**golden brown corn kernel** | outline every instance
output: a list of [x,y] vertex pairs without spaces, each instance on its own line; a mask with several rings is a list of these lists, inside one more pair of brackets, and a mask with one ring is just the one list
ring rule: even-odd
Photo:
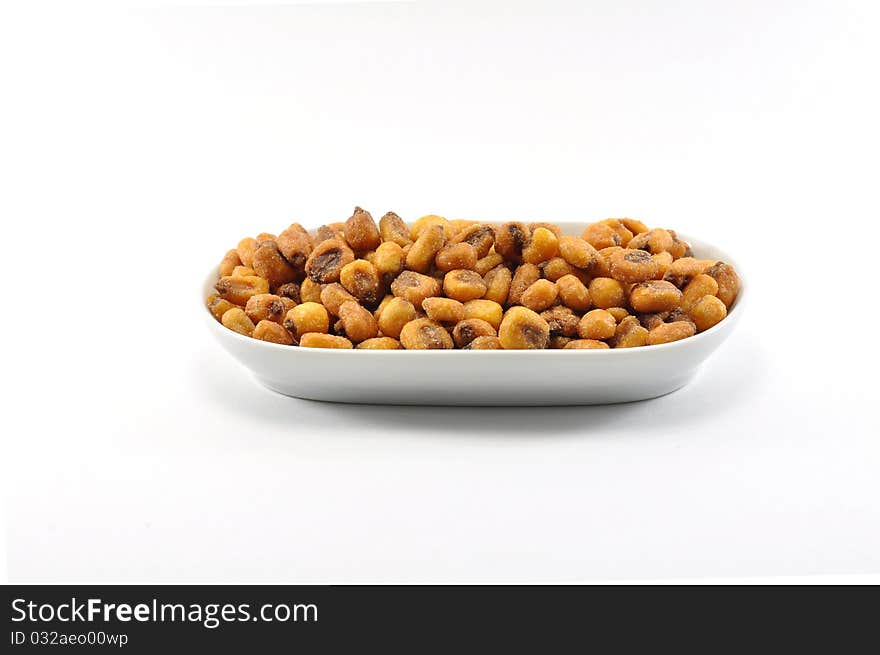
[[235,305],[244,306],[253,295],[269,293],[269,284],[264,278],[253,275],[249,276],[228,276],[220,278],[216,284],[215,288],[221,297]]
[[666,343],[683,339],[693,336],[695,332],[694,324],[686,321],[677,321],[670,323],[666,323],[657,326],[651,330],[648,335],[648,345],[654,345]]
[[714,278],[718,284],[718,291],[716,295],[725,305],[729,309],[737,297],[739,289],[739,278],[733,267],[728,264],[719,261],[706,270],[706,274]]
[[394,281],[391,285],[391,290],[394,295],[408,300],[414,307],[421,307],[423,301],[426,298],[440,295],[442,288],[441,282],[432,277],[411,271],[403,271]]
[[685,287],[694,277],[707,271],[714,263],[712,260],[699,260],[692,257],[683,257],[674,261],[670,266],[664,278],[676,285],[680,289]]
[[523,293],[535,282],[541,278],[541,272],[539,268],[533,264],[526,263],[519,266],[514,273],[511,282],[506,302],[508,306],[519,305],[521,301]]
[[462,303],[450,298],[432,297],[426,299],[422,302],[422,306],[428,318],[436,322],[443,324],[456,324],[464,319],[464,307]]
[[354,343],[358,343],[367,339],[373,338],[377,336],[379,328],[377,322],[372,313],[354,301],[348,301],[341,304],[339,308],[339,318],[346,337]]
[[613,342],[613,348],[624,348],[639,347],[647,345],[649,331],[643,327],[635,316],[626,316],[618,325],[615,331]]
[[689,315],[685,310],[679,307],[670,312],[666,313],[663,320],[664,323],[670,323],[680,321],[693,322]]
[[236,277],[242,277],[255,276],[256,272],[251,268],[247,266],[242,265],[234,267],[231,276]]
[[313,281],[309,278],[305,278],[300,287],[300,292],[301,302],[313,302],[320,303],[321,299],[322,285]]
[[298,223],[294,223],[280,233],[276,241],[279,250],[284,258],[298,271],[303,271],[306,261],[312,250],[314,245],[311,235]]
[[551,335],[548,344],[548,349],[564,349],[566,345],[575,340],[571,337],[567,337],[559,334],[553,334],[551,331]]
[[594,339],[598,340],[610,338],[614,336],[616,328],[616,321],[613,315],[607,311],[602,309],[597,309],[587,312],[581,319],[578,326],[578,335],[584,339]]
[[365,260],[356,260],[344,266],[340,272],[340,282],[346,290],[367,307],[375,308],[384,296],[384,287],[378,271],[374,265]]
[[273,294],[258,294],[248,299],[245,307],[245,311],[249,318],[255,323],[265,320],[269,320],[278,323],[282,322],[288,310],[296,306],[296,303],[287,298],[283,298]]
[[547,222],[533,222],[528,225],[529,229],[532,233],[538,228],[544,228],[554,233],[558,240],[563,236],[560,228],[555,224]]
[[496,331],[494,327],[484,320],[478,319],[466,319],[458,322],[454,328],[452,334],[455,345],[460,348],[464,348],[476,338],[487,336],[496,336]]
[[494,245],[495,239],[495,228],[487,224],[475,224],[457,233],[451,243],[467,243],[474,247],[479,260],[487,256]]
[[635,311],[643,313],[661,312],[670,311],[679,305],[682,299],[682,293],[679,289],[669,282],[661,280],[649,280],[635,285],[630,294],[630,303]]
[[652,255],[652,259],[658,264],[659,270],[656,279],[662,279],[669,269],[674,260],[673,255],[666,251]]
[[578,312],[585,312],[591,307],[591,301],[588,289],[576,276],[570,274],[562,277],[556,281],[556,285],[562,304],[571,309]]
[[277,236],[271,233],[265,232],[260,232],[255,238],[258,245],[264,242],[269,241],[275,241],[277,238]]
[[503,349],[499,338],[495,336],[482,336],[476,338],[465,346],[462,348],[468,350],[499,350]]
[[548,323],[550,329],[551,335],[562,335],[568,337],[575,337],[578,333],[578,326],[580,321],[580,317],[567,307],[559,305],[544,311],[539,315]]
[[622,225],[634,235],[649,231],[649,227],[640,220],[629,218],[620,218],[619,220]]
[[504,259],[499,253],[491,252],[486,256],[478,260],[474,268],[477,273],[481,275],[486,275],[490,271],[504,263]]
[[500,226],[496,232],[494,246],[496,252],[501,255],[507,260],[511,262],[518,263],[522,261],[522,252],[528,241],[531,235],[528,226],[520,222],[507,222]]
[[359,207],[355,207],[353,214],[347,220],[345,224],[344,233],[345,240],[352,249],[357,252],[363,252],[376,249],[381,242],[380,230],[369,212]]
[[506,303],[510,289],[512,279],[513,275],[506,266],[499,265],[485,274],[483,280],[486,285],[486,291],[483,298],[501,304]]
[[536,312],[540,312],[551,306],[556,300],[558,296],[558,290],[555,283],[545,279],[539,279],[529,286],[523,293],[520,302],[522,305]]
[[459,269],[467,269],[472,270],[476,267],[477,257],[476,249],[470,243],[458,243],[444,246],[437,254],[435,258],[435,264],[437,269],[445,273],[452,270]]
[[276,290],[276,295],[290,299],[296,303],[300,303],[300,285],[294,282],[290,282],[279,286]]
[[433,349],[452,349],[454,345],[453,339],[444,327],[426,318],[422,318],[408,322],[400,332],[400,342],[404,348],[410,350]]
[[487,286],[480,275],[474,271],[468,270],[458,269],[446,273],[443,283],[443,289],[447,297],[457,300],[461,302],[465,302],[483,297],[487,290]]
[[294,340],[292,336],[283,326],[276,322],[269,320],[260,320],[256,325],[251,336],[256,339],[283,345],[294,345]]
[[451,239],[455,236],[455,232],[449,221],[443,217],[435,215],[426,215],[416,220],[413,224],[410,230],[410,236],[413,241],[417,241],[423,232],[429,228],[438,226],[442,228],[445,239]]
[[405,257],[402,247],[394,241],[387,241],[380,244],[375,253],[373,263],[386,282],[388,283],[404,269]]
[[659,325],[665,322],[665,318],[669,315],[669,312],[663,312],[657,313],[640,314],[638,317],[640,324],[647,329],[650,330]]
[[581,235],[581,238],[589,243],[597,250],[609,247],[617,246],[621,246],[623,243],[621,236],[615,228],[602,222],[597,222],[588,225]]
[[312,251],[305,264],[305,272],[312,281],[321,284],[325,284],[339,281],[340,272],[344,266],[355,260],[354,253],[346,243],[340,239],[329,239],[318,244]]
[[316,231],[315,237],[313,240],[313,245],[316,245],[326,240],[337,239],[344,241],[343,231],[338,227],[339,223],[335,223],[331,224],[326,224],[319,227]]
[[628,243],[634,236],[632,232],[628,230],[621,220],[616,218],[610,218],[599,221],[600,224],[609,226],[620,239],[621,245]]
[[727,313],[727,308],[723,301],[714,296],[707,295],[697,302],[690,310],[689,315],[696,327],[697,331],[702,332],[714,326],[726,317]]
[[654,254],[661,252],[670,250],[674,244],[673,238],[666,229],[656,228],[640,234],[632,238],[627,245],[628,249],[645,251]]
[[400,342],[396,339],[389,337],[383,336],[368,339],[358,344],[355,348],[359,349],[390,350],[397,350],[402,348]]
[[351,301],[357,302],[357,298],[354,296],[339,283],[332,283],[322,286],[320,293],[320,301],[330,314],[334,316],[339,316],[339,308],[343,303]]
[[674,260],[688,256],[692,256],[692,250],[689,243],[679,238],[674,230],[667,230],[673,239],[673,244],[668,251]]
[[626,305],[626,294],[623,285],[618,281],[614,279],[605,277],[597,277],[591,281],[588,288],[592,305],[597,308],[604,309]]
[[595,263],[590,272],[596,277],[611,277],[611,259],[614,253],[624,249],[618,246],[605,248],[597,251],[597,255]]
[[406,256],[406,268],[423,274],[429,272],[434,262],[436,255],[445,244],[446,239],[442,226],[438,225],[428,225],[421,233],[413,244]]
[[590,270],[595,266],[598,253],[596,249],[588,242],[581,238],[573,236],[563,236],[559,242],[559,251],[562,258],[572,266],[584,270]]
[[591,339],[580,339],[576,340],[572,340],[564,346],[564,349],[608,349],[609,345],[602,341]]
[[305,302],[288,311],[282,324],[289,331],[299,340],[304,334],[312,332],[325,333],[329,331],[330,320],[326,308],[321,304],[314,302]]
[[547,322],[539,315],[530,309],[518,306],[510,308],[505,314],[499,329],[499,338],[504,349],[545,349],[549,344],[550,328]]
[[489,300],[484,298],[472,300],[464,303],[464,319],[478,319],[488,322],[496,331],[499,327],[503,316],[503,307],[496,301]]
[[394,296],[390,294],[386,294],[382,300],[373,312],[374,317],[378,320],[381,314],[384,309],[394,298]]
[[402,247],[412,243],[409,230],[404,221],[395,212],[388,212],[380,218],[379,225],[380,234],[383,241],[388,242],[392,242]]
[[238,250],[232,249],[225,254],[219,266],[219,276],[222,277],[232,275],[235,268],[241,265],[241,261],[237,251]]
[[653,260],[650,254],[642,250],[622,249],[614,253],[611,258],[611,273],[613,278],[625,283],[636,283],[657,278],[660,270],[659,264]]
[[692,308],[705,296],[715,296],[718,292],[719,286],[716,280],[711,276],[704,274],[698,274],[690,281],[684,289],[680,305],[687,313]]
[[564,258],[558,256],[541,263],[539,267],[544,278],[554,282],[567,275],[572,275],[578,270],[569,264]]
[[536,264],[547,261],[556,256],[559,251],[560,246],[560,242],[555,233],[544,227],[538,227],[532,231],[526,244],[522,250],[522,257],[524,262]]
[[297,271],[281,254],[275,241],[262,241],[254,252],[253,257],[253,268],[256,274],[269,282],[270,289],[274,289],[283,284],[294,281],[297,276]]
[[417,313],[413,304],[403,298],[398,297],[394,297],[385,306],[378,318],[378,325],[383,335],[388,337],[399,338],[403,326],[409,322],[417,319]]
[[211,294],[208,298],[206,303],[210,311],[216,320],[220,321],[224,313],[230,309],[235,308],[235,305],[215,294]]
[[227,328],[245,336],[251,336],[255,326],[244,310],[239,307],[233,307],[225,312],[221,318],[221,323]]
[[252,267],[253,261],[253,255],[258,245],[256,239],[249,237],[244,237],[238,244],[236,250],[242,264],[248,267]]
[[346,338],[322,333],[312,332],[303,335],[299,342],[300,347],[315,348],[344,349],[352,349],[354,344]]
[[478,221],[470,219],[453,219],[449,220],[449,224],[453,232],[456,236],[466,229],[479,224]]

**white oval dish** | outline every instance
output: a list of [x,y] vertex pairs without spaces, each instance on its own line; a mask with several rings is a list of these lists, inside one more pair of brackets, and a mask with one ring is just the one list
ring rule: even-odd
[[[199,299],[208,328],[224,349],[253,373],[260,383],[278,393],[306,399],[348,403],[446,405],[512,405],[519,406],[604,404],[643,400],[667,394],[684,386],[695,374],[700,364],[730,335],[742,314],[746,285],[741,269],[732,258],[710,245],[683,235],[699,258],[722,260],[735,266],[742,285],[737,299],[724,321],[706,331],[689,338],[666,344],[626,349],[590,350],[457,350],[407,351],[314,349],[280,345],[245,337],[224,327],[209,313],[203,300],[212,292],[218,276],[216,266],[204,281]],[[580,234],[585,223],[561,222],[557,223],[566,234]]]

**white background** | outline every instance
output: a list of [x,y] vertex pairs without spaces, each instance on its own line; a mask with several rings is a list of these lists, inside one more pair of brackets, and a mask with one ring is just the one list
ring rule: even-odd
[[[10,581],[173,582],[551,581],[880,573],[880,423],[877,408],[880,143],[878,85],[880,15],[874,2],[628,2],[569,4],[338,4],[292,7],[68,7],[29,3],[26,10],[4,4],[0,30],[3,275],[3,420],[8,576]],[[624,406],[528,409],[393,408],[323,404],[280,397],[261,388],[205,333],[196,291],[209,267],[244,235],[346,218],[356,203],[380,214],[543,220],[633,216],[717,242],[747,268],[752,302],[738,329],[688,388],[658,400]]]

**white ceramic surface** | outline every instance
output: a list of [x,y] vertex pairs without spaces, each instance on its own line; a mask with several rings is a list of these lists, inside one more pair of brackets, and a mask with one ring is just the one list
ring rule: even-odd
[[[205,308],[204,300],[212,291],[217,278],[216,266],[203,282],[199,300],[205,322],[217,341],[267,388],[286,395],[315,400],[354,403],[448,405],[577,405],[628,402],[661,396],[683,387],[694,375],[701,364],[732,332],[742,313],[747,284],[739,265],[721,250],[685,235],[680,235],[691,243],[696,257],[723,260],[735,266],[741,280],[740,294],[725,320],[703,333],[672,343],[628,349],[591,350],[489,351],[397,351],[316,349],[284,346],[245,337],[223,327]],[[585,223],[558,223],[565,233],[579,234]]]

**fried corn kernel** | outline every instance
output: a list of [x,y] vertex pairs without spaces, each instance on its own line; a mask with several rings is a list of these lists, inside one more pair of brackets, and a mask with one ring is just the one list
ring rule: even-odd
[[660,269],[658,263],[652,259],[651,255],[641,250],[623,249],[611,255],[611,274],[614,279],[626,283],[636,283],[658,278]]
[[672,262],[663,278],[671,282],[681,289],[685,287],[694,277],[707,271],[714,263],[713,261],[696,259],[692,257],[683,257]]
[[658,264],[659,270],[657,277],[657,279],[662,279],[668,271],[674,260],[673,256],[670,252],[665,251],[652,255],[652,259]]
[[221,277],[214,287],[221,297],[235,305],[244,306],[251,297],[255,295],[269,293],[269,284],[266,279],[253,275],[248,276],[229,276]]
[[353,301],[357,302],[357,298],[354,296],[339,283],[332,283],[323,286],[320,291],[320,295],[319,300],[331,315],[339,317],[339,309],[342,304],[346,302]]
[[402,247],[394,241],[385,241],[377,248],[372,262],[385,281],[389,282],[403,270],[405,262],[405,256]]
[[619,220],[621,224],[635,236],[641,233],[649,231],[649,227],[640,220],[629,218],[620,218]]
[[578,335],[584,339],[592,339],[599,340],[613,338],[617,325],[614,316],[607,311],[602,309],[595,309],[588,312],[580,319],[577,330]]
[[573,311],[567,307],[559,305],[546,310],[540,313],[540,316],[547,322],[550,329],[551,336],[558,335],[569,337],[573,337],[577,336],[580,317]]
[[377,336],[379,330],[377,322],[372,313],[356,302],[354,301],[348,301],[341,304],[339,308],[339,318],[347,338],[354,343],[358,343]]
[[563,305],[577,312],[585,312],[591,307],[591,301],[588,288],[574,275],[569,274],[563,276],[556,281],[556,285],[559,297]]
[[605,277],[597,277],[591,281],[588,288],[591,301],[593,306],[602,309],[622,306],[626,304],[626,294],[623,285],[618,281],[614,279]]
[[235,308],[235,305],[215,294],[211,294],[207,300],[207,305],[209,310],[215,318],[216,320],[220,321],[224,313],[230,309]]
[[466,243],[474,247],[478,259],[485,258],[493,247],[495,242],[495,229],[492,225],[478,223],[458,232],[452,240],[452,244]]
[[619,322],[625,318],[630,315],[627,309],[623,307],[612,307],[610,308],[606,308],[606,312],[607,311],[614,316],[615,320]]
[[370,213],[359,207],[355,207],[353,214],[349,217],[345,223],[344,234],[345,239],[349,246],[356,252],[363,252],[376,249],[381,242],[381,237],[379,229]]
[[548,349],[564,349],[567,344],[574,340],[572,337],[568,337],[558,334],[554,334],[551,332],[550,338],[548,344]]
[[593,339],[578,339],[569,341],[564,347],[564,349],[608,349],[609,345],[605,342]]
[[545,279],[539,279],[532,284],[524,291],[520,300],[521,305],[530,309],[536,312],[540,312],[551,306],[556,300],[558,296],[558,289],[555,283]]
[[699,333],[714,326],[727,316],[727,308],[723,301],[714,296],[706,295],[695,304],[689,311],[689,315]]
[[283,284],[294,281],[297,276],[297,271],[284,257],[279,250],[275,241],[262,241],[254,252],[253,257],[253,268],[256,274],[269,282],[270,289],[274,289]]
[[665,318],[669,315],[669,312],[663,312],[657,313],[640,314],[638,317],[640,324],[647,329],[650,330],[659,325],[665,322]]
[[283,322],[283,327],[292,333],[299,341],[304,334],[312,332],[325,333],[329,332],[330,320],[326,307],[315,302],[305,302],[288,311]]
[[629,249],[645,251],[654,254],[669,250],[673,247],[674,243],[672,236],[666,229],[656,228],[640,234],[632,238],[627,245]]
[[241,261],[237,251],[238,250],[232,249],[225,254],[219,266],[219,276],[222,277],[232,275],[235,268],[241,265]]
[[588,225],[580,236],[597,250],[615,246],[620,246],[624,243],[618,231],[608,224],[601,222],[597,222]]
[[564,236],[559,241],[559,252],[562,258],[572,266],[579,269],[588,270],[592,269],[596,263],[598,252],[590,243],[583,239],[575,236]]
[[303,335],[299,342],[300,347],[315,348],[342,349],[352,349],[353,345],[351,341],[344,337],[315,332],[311,332]]
[[455,235],[455,231],[450,223],[446,218],[436,215],[427,215],[418,219],[414,222],[410,231],[410,236],[413,241],[417,241],[423,232],[429,228],[438,226],[443,229],[445,239],[452,239]]
[[609,226],[620,239],[620,244],[627,244],[632,239],[634,235],[623,223],[620,219],[614,218],[600,220],[598,223]]
[[684,288],[680,304],[683,309],[687,312],[698,302],[705,296],[716,296],[720,287],[713,277],[702,273],[695,276]]
[[454,345],[453,339],[444,327],[425,317],[408,322],[400,332],[400,341],[403,347],[408,350],[437,349],[452,349]]
[[297,303],[301,302],[300,289],[300,285],[294,282],[290,282],[279,286],[275,292],[276,295],[287,298]]
[[531,232],[531,235],[522,250],[522,258],[524,262],[535,264],[547,261],[556,256],[559,251],[560,245],[560,241],[554,232],[544,227],[538,227]]
[[655,345],[672,342],[690,337],[695,334],[695,329],[694,324],[686,321],[677,321],[670,323],[664,323],[655,327],[649,332],[647,341],[648,345]]
[[344,266],[354,261],[355,255],[347,243],[340,239],[328,239],[318,244],[309,255],[305,265],[305,271],[309,278],[316,283],[323,284],[338,282],[341,271]]
[[443,282],[443,290],[447,296],[460,302],[465,302],[483,297],[487,290],[487,286],[480,275],[474,271],[461,269],[457,269],[446,273]]
[[504,316],[500,326],[498,336],[504,349],[545,349],[549,346],[550,328],[548,323],[535,312],[527,308],[518,306],[508,309]]
[[647,346],[649,331],[641,325],[638,319],[634,316],[628,316],[619,322],[614,334],[613,343],[615,348],[625,348]]
[[324,224],[317,229],[313,243],[316,245],[326,240],[337,239],[344,241],[343,230],[340,228],[338,223]]
[[663,312],[670,311],[679,305],[682,299],[682,293],[679,289],[669,282],[661,280],[652,280],[636,284],[630,292],[630,303],[633,309],[641,313]]
[[474,268],[477,273],[481,275],[486,275],[491,270],[499,266],[504,265],[504,259],[499,253],[491,252],[486,256],[478,260]]
[[227,328],[245,336],[251,336],[255,327],[253,323],[244,310],[239,307],[233,307],[225,312],[221,318],[221,323]]
[[380,218],[379,224],[379,228],[381,239],[385,242],[392,242],[402,247],[412,243],[409,229],[403,219],[394,212],[388,212]]
[[672,236],[673,244],[668,250],[673,260],[688,256],[692,256],[692,250],[689,243],[679,238],[674,230],[668,230],[669,234]]
[[503,317],[503,308],[501,304],[496,301],[489,300],[484,298],[468,301],[463,304],[464,312],[464,319],[479,319],[488,323],[497,331]]
[[289,310],[296,306],[296,303],[287,298],[283,298],[273,294],[258,294],[248,299],[245,307],[245,311],[249,318],[256,324],[263,320],[269,320],[280,324]]
[[725,305],[729,310],[738,295],[740,285],[738,276],[732,266],[723,262],[718,262],[706,270],[706,274],[714,278],[718,284],[718,291],[716,295]]
[[466,350],[501,350],[503,347],[499,338],[495,336],[481,336],[476,338],[462,348]]
[[566,260],[561,257],[557,256],[538,265],[544,278],[554,282],[567,275],[574,275],[578,270],[569,264]]
[[236,250],[242,264],[248,267],[252,267],[254,253],[259,243],[253,237],[244,237],[237,245]]
[[417,318],[417,313],[413,304],[401,297],[393,297],[384,308],[378,318],[378,325],[383,335],[388,337],[399,338],[403,326]]
[[513,275],[507,267],[500,265],[486,273],[483,279],[486,286],[486,291],[483,298],[503,305],[507,300]]
[[452,333],[453,341],[458,348],[464,348],[475,339],[479,337],[490,336],[492,337],[497,336],[495,328],[486,321],[479,319],[466,319],[458,322],[455,326]]
[[546,222],[533,222],[528,224],[529,229],[532,233],[538,228],[544,228],[550,230],[559,240],[563,236],[560,228],[556,225],[552,223]]
[[235,266],[230,276],[239,277],[255,276],[256,272],[251,268],[243,265]]
[[444,246],[437,254],[435,258],[435,264],[437,269],[445,273],[457,269],[465,269],[472,270],[476,267],[477,259],[478,259],[476,250],[470,243],[458,243]]
[[541,278],[541,272],[539,268],[533,264],[526,263],[519,266],[514,273],[511,281],[507,299],[507,305],[511,306],[520,304],[523,293],[535,282]]
[[692,321],[688,313],[680,307],[678,307],[670,312],[663,314],[663,323],[670,323],[678,321],[692,322]]
[[361,259],[352,262],[343,267],[340,273],[340,282],[345,289],[367,307],[375,308],[384,296],[384,286],[377,268],[369,262]]
[[305,278],[300,287],[300,292],[301,302],[314,302],[319,303],[321,300],[322,285],[313,281],[309,278]]
[[384,309],[394,298],[394,296],[390,294],[386,294],[375,310],[373,312],[374,317],[378,320],[381,314]]
[[277,236],[271,233],[266,232],[262,232],[256,236],[255,239],[257,241],[258,245],[264,242],[269,241],[275,241],[277,238]]
[[406,299],[416,307],[420,307],[425,298],[439,296],[442,290],[442,286],[439,280],[432,277],[411,271],[404,271],[397,277],[391,285],[391,290],[393,295]]
[[314,244],[312,237],[299,223],[292,223],[289,227],[282,231],[275,240],[279,250],[284,258],[298,271],[303,271],[306,262],[313,248]]
[[430,225],[424,229],[413,244],[406,256],[406,267],[410,270],[425,274],[429,272],[434,262],[436,255],[445,244],[446,239],[442,225]]
[[422,306],[428,318],[438,323],[445,324],[456,324],[464,319],[464,305],[460,302],[450,298],[432,297],[426,299],[422,302]]
[[376,337],[368,339],[356,345],[357,349],[390,350],[397,350],[403,348],[397,339],[383,336],[384,337]]
[[283,345],[294,345],[294,340],[292,336],[283,326],[276,322],[269,320],[261,320],[256,324],[251,336],[256,339]]
[[465,229],[478,224],[478,221],[470,219],[453,219],[449,220],[449,224],[453,231],[454,235],[457,235]]
[[624,249],[619,246],[613,246],[598,250],[595,264],[594,265],[590,272],[596,277],[611,277],[611,257],[617,252]]
[[520,263],[522,260],[522,253],[531,235],[528,226],[520,222],[506,222],[496,231],[494,245],[495,251],[505,259],[515,263]]

